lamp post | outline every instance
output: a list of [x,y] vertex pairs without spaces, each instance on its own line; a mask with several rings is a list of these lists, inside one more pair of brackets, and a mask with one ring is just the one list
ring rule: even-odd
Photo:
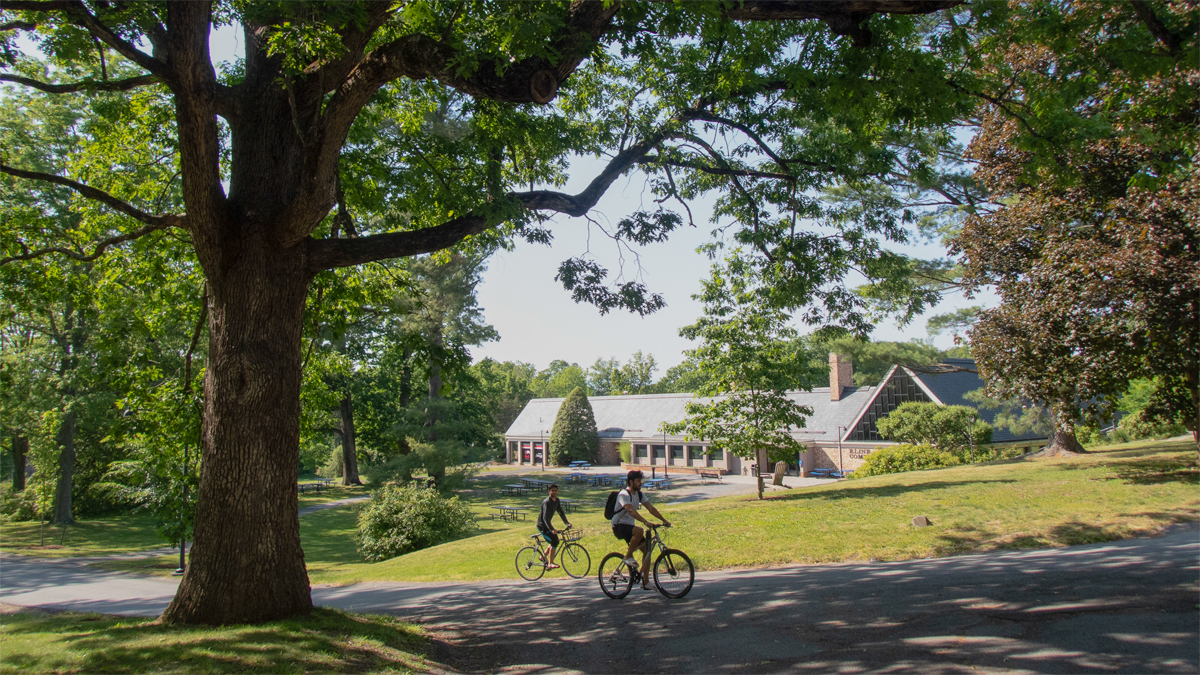
[[542,428],[544,425],[543,419],[539,416],[539,432],[542,457],[542,470],[545,471],[547,450],[546,450],[544,438],[544,429]]
[[839,455],[838,468],[839,472],[843,472],[843,461],[842,446],[843,430],[848,429],[848,427],[839,425],[838,427],[838,447]]

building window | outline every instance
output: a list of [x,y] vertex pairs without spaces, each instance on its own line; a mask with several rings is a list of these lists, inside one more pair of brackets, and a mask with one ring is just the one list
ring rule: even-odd
[[688,447],[690,458],[694,460],[701,460],[705,458],[705,446],[692,445]]
[[656,459],[660,459],[665,458],[665,446],[661,445],[652,445],[653,457]]
[[647,457],[647,445],[643,445],[639,444],[634,446],[636,455],[636,457],[642,458]]
[[683,461],[684,455],[684,446],[680,445],[669,445],[671,459],[673,460],[678,459]]

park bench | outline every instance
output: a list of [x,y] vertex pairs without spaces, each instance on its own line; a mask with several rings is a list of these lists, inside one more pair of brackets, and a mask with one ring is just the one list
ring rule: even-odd
[[709,480],[714,479],[721,483],[722,479],[722,475],[720,471],[699,471],[699,475],[702,479]]
[[312,491],[320,492],[324,486],[320,483],[304,483],[298,485],[298,489],[300,493]]
[[578,469],[590,469],[590,464],[586,461],[580,460],[569,462],[569,468]]

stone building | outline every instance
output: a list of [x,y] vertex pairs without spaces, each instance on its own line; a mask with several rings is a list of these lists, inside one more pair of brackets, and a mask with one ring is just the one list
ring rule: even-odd
[[[806,471],[814,468],[855,469],[873,449],[893,443],[880,438],[875,423],[905,401],[926,401],[944,405],[974,405],[963,397],[967,392],[984,387],[981,379],[973,371],[973,360],[953,359],[921,373],[900,365],[893,366],[879,386],[853,387],[852,363],[833,353],[830,357],[830,386],[788,393],[791,399],[814,410],[803,429],[791,429],[791,435],[808,449],[797,457]],[[658,432],[661,424],[682,421],[686,416],[685,405],[695,397],[692,393],[589,397],[600,437],[599,465],[621,465],[620,444],[629,443],[629,464],[689,472],[714,469],[725,473],[751,475],[758,460],[740,458],[725,451],[711,451],[706,441]],[[540,464],[562,398],[532,399],[506,433],[506,460],[512,464]],[[1018,436],[997,429],[992,444],[1028,446],[1032,449],[1044,444],[1044,437]],[[996,411],[980,410],[980,419],[991,423]]]

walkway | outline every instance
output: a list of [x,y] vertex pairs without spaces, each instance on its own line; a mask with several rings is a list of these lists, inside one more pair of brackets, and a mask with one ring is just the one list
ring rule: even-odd
[[[882,671],[907,673],[1038,672],[1197,673],[1200,669],[1197,603],[1200,598],[1200,528],[1187,523],[1159,537],[1059,549],[994,553],[933,560],[792,567],[699,574],[692,594],[677,602],[637,590],[622,602],[602,597],[594,579],[431,584],[375,583],[313,589],[316,604],[364,612],[388,613],[431,624],[438,639],[432,657],[452,669],[512,672],[848,672]],[[72,561],[40,561],[18,556],[0,556],[0,600],[9,604],[151,616],[165,609],[178,582],[97,571]]]

